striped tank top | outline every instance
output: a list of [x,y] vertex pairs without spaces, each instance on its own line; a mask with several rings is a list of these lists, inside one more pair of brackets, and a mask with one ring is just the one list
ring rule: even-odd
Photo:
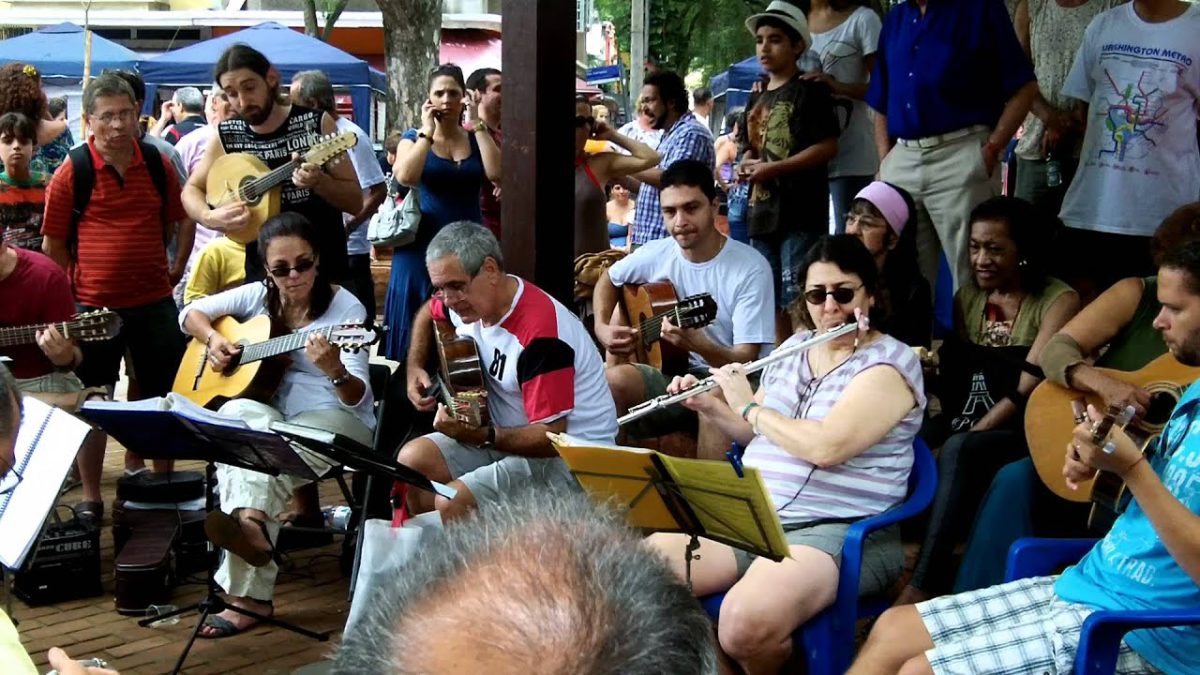
[[[744,463],[760,471],[784,526],[824,519],[867,517],[884,511],[904,500],[913,460],[913,440],[920,428],[926,403],[922,371],[918,357],[908,346],[889,336],[885,335],[856,352],[844,363],[821,378],[813,376],[805,352],[775,364],[765,371],[761,386],[765,388],[764,406],[790,417],[817,420],[824,418],[857,374],[875,366],[889,366],[898,371],[914,393],[917,404],[885,437],[862,453],[836,467],[820,468],[785,451],[763,435],[757,435],[745,450]],[[812,336],[810,331],[789,337],[780,350]]]

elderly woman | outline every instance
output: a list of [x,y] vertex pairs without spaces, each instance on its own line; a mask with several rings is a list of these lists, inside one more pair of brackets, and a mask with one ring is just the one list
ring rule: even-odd
[[[926,405],[920,362],[909,347],[871,327],[825,343],[769,367],[755,394],[739,363],[713,370],[721,391],[687,399],[686,404],[745,447],[744,465],[760,469],[789,542],[791,557],[780,562],[756,558],[720,543],[704,541],[692,566],[693,591],[700,596],[728,590],[717,628],[720,649],[750,674],[777,673],[791,654],[791,632],[835,600],[843,542],[850,523],[882,512],[904,500],[913,459],[912,445]],[[819,333],[868,316],[879,294],[877,265],[858,239],[845,235],[819,239],[799,270],[804,308]],[[868,539],[864,564],[863,593],[876,593],[888,588],[904,566],[898,531],[890,528]],[[658,534],[651,539],[682,576],[686,536]],[[781,349],[813,337],[812,331],[801,331],[787,340]],[[695,377],[676,378],[670,387],[675,391],[695,383]]]
[[917,264],[916,239],[916,208],[911,196],[903,189],[882,181],[874,181],[860,191],[850,203],[845,223],[845,232],[860,239],[876,261],[881,277],[881,299],[885,312],[876,311],[873,324],[875,328],[913,347],[930,347],[933,318],[932,297],[928,283],[920,273]]
[[36,149],[29,168],[34,172],[50,177],[65,160],[74,142],[66,120],[50,119],[47,98],[43,90],[40,75],[34,66],[17,63],[10,63],[0,68],[0,114],[18,112],[37,122],[36,139]]
[[[229,315],[242,322],[265,313],[275,325],[292,332],[365,321],[365,309],[349,290],[335,286],[321,275],[315,228],[298,213],[284,213],[267,221],[258,236],[258,247],[267,275],[265,282],[249,284],[192,302],[179,316],[186,333],[206,343],[214,371],[227,368],[240,348],[212,328],[214,320]],[[253,426],[281,419],[338,433],[370,446],[374,421],[367,352],[341,352],[320,335],[309,335],[302,351],[292,352],[279,389],[268,404],[235,398],[220,409],[221,414],[241,417]],[[222,512],[209,513],[205,529],[212,541],[226,550],[216,581],[228,592],[230,604],[267,617],[273,613],[272,596],[278,568],[274,561],[273,541],[279,530],[275,520],[303,479],[286,475],[272,476],[225,465],[217,465]],[[219,638],[245,631],[257,624],[257,619],[229,610],[207,618],[200,637]],[[301,456],[316,475],[323,475],[332,465],[324,459],[301,450]]]
[[958,292],[955,299],[955,332],[939,348],[940,372],[934,387],[942,404],[943,414],[932,419],[923,435],[933,448],[941,444],[938,460],[939,484],[930,513],[929,527],[911,581],[897,603],[919,602],[949,591],[954,583],[954,548],[965,541],[987,486],[1003,466],[1028,456],[1023,427],[1024,402],[1042,377],[1037,365],[1044,345],[1080,310],[1080,298],[1072,288],[1046,274],[1048,225],[1030,203],[1011,197],[995,197],[977,206],[970,215],[969,251],[972,277]]

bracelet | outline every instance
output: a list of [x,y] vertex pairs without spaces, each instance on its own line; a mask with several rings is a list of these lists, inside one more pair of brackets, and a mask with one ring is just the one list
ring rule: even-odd
[[744,406],[741,412],[741,416],[744,421],[748,421],[748,415],[751,410],[760,405],[756,402],[753,401]]
[[765,435],[759,430],[758,422],[761,417],[765,408],[758,407],[759,413],[755,415],[753,420],[746,420],[751,423],[752,432],[757,436]]
[[349,383],[353,378],[352,374],[347,371],[343,374],[336,378],[330,378],[331,384],[336,388],[343,386]]
[[1124,470],[1123,476],[1127,475],[1131,471],[1140,463],[1146,459],[1146,454],[1140,454],[1136,461],[1131,464]]

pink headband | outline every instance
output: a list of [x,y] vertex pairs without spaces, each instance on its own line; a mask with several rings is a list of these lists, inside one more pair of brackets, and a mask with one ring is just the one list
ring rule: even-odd
[[899,192],[885,182],[879,181],[874,181],[857,193],[855,199],[864,199],[876,207],[893,230],[897,235],[901,234],[910,216],[908,207],[904,199]]

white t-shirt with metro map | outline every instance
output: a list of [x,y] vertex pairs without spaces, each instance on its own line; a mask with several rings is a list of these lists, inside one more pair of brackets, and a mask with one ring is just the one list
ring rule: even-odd
[[1066,194],[1060,216],[1068,227],[1125,235],[1151,236],[1164,217],[1179,207],[1200,198],[1200,150],[1197,146],[1197,118],[1200,113],[1200,6],[1191,6],[1178,18],[1162,23],[1147,23],[1137,15],[1131,2],[1102,13],[1089,24],[1062,93],[1089,103],[1086,135],[1077,172]]
[[431,303],[432,318],[452,321],[458,335],[475,341],[484,367],[490,417],[497,427],[508,428],[552,422],[566,416],[567,434],[586,440],[608,443],[614,442],[617,430],[616,408],[604,372],[604,365],[597,347],[578,318],[567,308],[533,284],[512,275],[519,285],[510,310],[496,325],[485,326],[481,320],[465,325],[461,318],[436,298]]

